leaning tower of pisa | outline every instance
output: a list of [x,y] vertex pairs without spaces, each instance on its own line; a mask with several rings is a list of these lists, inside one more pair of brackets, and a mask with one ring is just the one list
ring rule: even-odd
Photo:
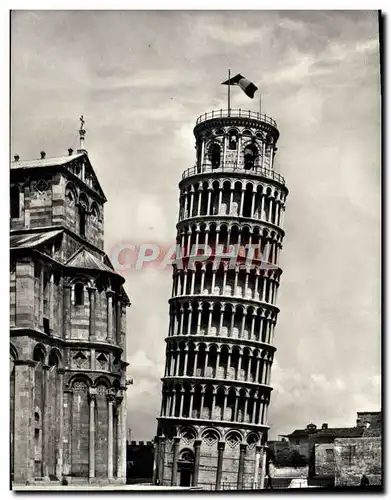
[[177,226],[177,258],[173,265],[173,285],[169,308],[170,319],[166,350],[166,363],[162,389],[162,402],[155,445],[155,481],[162,485],[195,486],[213,490],[262,488],[265,471],[265,446],[268,430],[267,413],[271,395],[270,375],[275,349],[273,343],[275,327],[279,310],[276,304],[281,272],[279,257],[284,235],[283,218],[288,191],[283,177],[274,171],[274,161],[279,133],[276,122],[268,116],[256,112],[230,109],[210,112],[198,117],[194,130],[196,142],[196,165],[184,172],[179,183],[180,195],[179,219]]

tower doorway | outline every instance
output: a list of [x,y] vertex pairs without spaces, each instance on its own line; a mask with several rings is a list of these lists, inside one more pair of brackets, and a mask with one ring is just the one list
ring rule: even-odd
[[191,486],[192,472],[191,470],[183,469],[181,470],[180,471],[180,486]]
[[192,485],[194,473],[194,456],[191,450],[183,450],[178,461],[179,485],[184,487]]

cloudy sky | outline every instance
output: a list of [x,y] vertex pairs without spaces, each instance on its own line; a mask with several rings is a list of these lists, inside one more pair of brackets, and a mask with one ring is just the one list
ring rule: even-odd
[[[195,157],[192,131],[196,117],[207,111],[226,107],[226,87],[219,85],[226,77],[228,68],[253,80],[262,90],[263,110],[277,121],[281,134],[275,169],[284,175],[290,191],[285,219],[286,238],[280,262],[284,270],[279,296],[280,315],[275,338],[277,351],[272,372],[273,393],[269,416],[272,437],[312,423],[334,426],[354,425],[357,411],[380,409],[380,91],[377,13],[337,11],[285,12],[261,11],[196,11],[56,12],[13,12],[11,30],[12,154],[18,153],[22,159],[38,157],[43,148],[49,157],[65,155],[68,147],[77,147],[78,117],[85,114],[88,153],[108,199],[105,209],[106,252],[112,257],[120,245],[157,242],[165,247],[174,242],[177,217],[178,185],[183,170],[193,165]],[[171,290],[171,272],[151,269],[123,272],[132,305],[128,312],[128,376],[135,380],[128,390],[128,424],[132,429],[132,439],[151,439],[156,429],[156,417],[160,408],[160,378],[164,372],[165,338],[168,328],[168,300]],[[232,107],[258,110],[259,99],[250,100],[238,89],[232,89]]]

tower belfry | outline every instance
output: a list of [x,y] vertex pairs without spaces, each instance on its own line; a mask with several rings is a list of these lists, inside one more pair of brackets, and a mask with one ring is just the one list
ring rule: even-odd
[[274,170],[274,161],[279,133],[276,122],[266,115],[251,111],[230,109],[213,111],[199,117],[194,128],[197,155],[195,166],[185,170],[179,183],[180,201],[177,240],[181,253],[173,264],[173,283],[168,336],[166,340],[166,364],[162,387],[162,402],[155,448],[155,480],[164,485],[200,486],[206,489],[243,489],[262,488],[266,462],[265,446],[268,430],[267,414],[271,394],[270,375],[275,349],[273,341],[278,312],[276,301],[282,271],[279,265],[279,257],[284,235],[283,216],[288,191],[283,177]]

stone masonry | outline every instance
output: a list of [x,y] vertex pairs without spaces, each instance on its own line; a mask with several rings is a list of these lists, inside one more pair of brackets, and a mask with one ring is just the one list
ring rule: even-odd
[[173,282],[168,336],[166,340],[166,365],[163,379],[161,412],[158,421],[155,454],[155,482],[165,485],[197,486],[211,490],[262,488],[265,474],[265,447],[268,432],[267,413],[272,390],[270,378],[275,349],[273,338],[279,310],[276,303],[282,269],[278,266],[283,237],[283,215],[288,192],[283,177],[273,169],[279,131],[274,120],[258,113],[232,109],[213,111],[198,118],[194,131],[196,142],[196,165],[185,171],[179,184],[180,196],[177,241],[178,254],[173,265]]
[[126,483],[126,308],[130,303],[123,287],[124,279],[116,273],[103,249],[104,228],[103,207],[106,200],[86,152],[82,147],[75,155],[71,149],[68,156],[47,159],[43,151],[40,159],[22,161],[17,155],[11,165],[10,210],[11,222],[10,299],[11,473],[13,484],[33,484],[39,481],[61,481],[65,477],[68,482],[99,481]]

